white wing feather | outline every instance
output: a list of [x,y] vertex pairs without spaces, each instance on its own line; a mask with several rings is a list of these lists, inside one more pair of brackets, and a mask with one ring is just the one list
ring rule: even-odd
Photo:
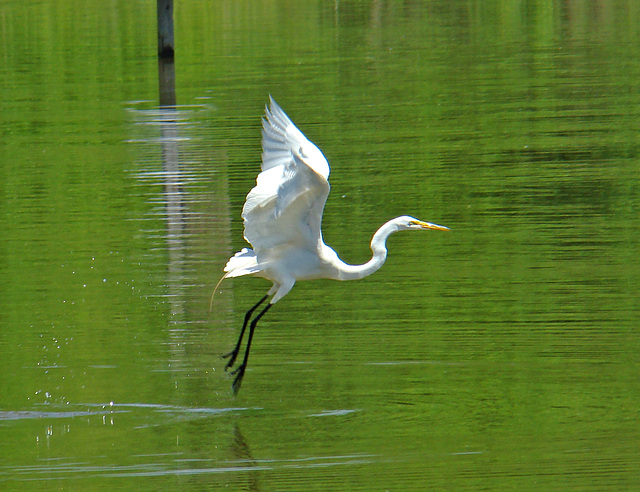
[[242,213],[245,228],[244,237],[253,247],[257,255],[273,253],[273,247],[295,247],[317,252],[322,242],[321,231],[322,212],[330,189],[328,181],[329,165],[321,151],[301,133],[274,100],[270,97],[270,108],[265,108],[262,133],[262,171],[257,178],[257,184],[248,195]]

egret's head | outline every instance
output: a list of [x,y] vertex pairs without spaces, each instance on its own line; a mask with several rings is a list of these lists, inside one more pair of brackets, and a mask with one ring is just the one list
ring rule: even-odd
[[396,219],[395,220],[399,230],[440,230],[445,231],[450,229],[444,226],[422,221],[412,217],[408,216],[403,216]]

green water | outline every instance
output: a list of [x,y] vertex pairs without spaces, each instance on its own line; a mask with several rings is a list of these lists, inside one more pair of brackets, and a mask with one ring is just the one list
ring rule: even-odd
[[[640,9],[631,2],[399,2],[195,1],[176,4],[176,110],[159,110],[154,2],[54,2],[41,0],[0,5],[0,425],[0,489],[53,490],[635,490],[640,488],[639,231],[640,186],[637,135],[640,125]],[[370,235],[387,219],[404,213],[451,227],[451,233],[402,233],[390,238],[388,263],[373,276],[358,282],[302,281],[260,322],[242,392],[234,399],[221,355],[233,347],[245,312],[270,286],[263,279],[235,279],[223,283],[209,314],[209,297],[228,257],[244,246],[240,211],[260,166],[260,117],[271,93],[304,133],[322,149],[332,166],[331,191],[323,221],[324,239],[349,263],[367,261]]]

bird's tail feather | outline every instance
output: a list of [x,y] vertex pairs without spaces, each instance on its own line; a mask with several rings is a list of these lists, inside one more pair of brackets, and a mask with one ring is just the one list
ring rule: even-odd
[[226,273],[226,277],[233,277],[251,274],[259,271],[256,254],[252,249],[244,248],[231,257],[228,261],[224,269]]
[[213,291],[210,301],[209,312],[212,309],[213,299],[218,288],[224,279],[234,277],[253,274],[260,271],[257,261],[257,257],[254,251],[248,248],[243,248],[243,249],[230,258],[224,269],[225,274],[220,278]]

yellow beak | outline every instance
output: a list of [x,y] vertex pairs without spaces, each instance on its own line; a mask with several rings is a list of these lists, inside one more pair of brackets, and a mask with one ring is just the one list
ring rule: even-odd
[[443,226],[427,222],[419,221],[415,221],[415,225],[418,225],[424,229],[439,230],[445,231],[450,230],[448,227]]

